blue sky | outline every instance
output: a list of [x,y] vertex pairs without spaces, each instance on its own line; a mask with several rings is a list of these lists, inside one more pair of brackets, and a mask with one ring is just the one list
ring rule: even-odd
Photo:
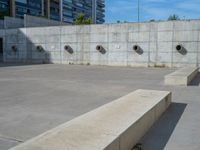
[[[140,6],[141,16],[140,14],[141,21],[148,21],[152,19],[161,20],[166,20],[170,14],[175,14],[179,15],[180,18],[193,19],[200,19],[200,0],[140,0]],[[105,0],[106,6],[106,22],[109,23],[115,22],[118,20],[123,21],[127,21],[132,22],[137,21],[137,0]]]

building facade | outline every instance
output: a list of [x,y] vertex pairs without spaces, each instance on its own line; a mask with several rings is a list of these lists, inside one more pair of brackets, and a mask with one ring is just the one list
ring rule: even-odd
[[104,17],[106,16],[104,15],[105,9],[105,4],[104,0],[0,0],[0,17],[3,16],[11,16],[19,18],[23,18],[24,14],[26,14],[36,16],[43,16],[47,18],[68,23],[73,23],[77,15],[78,14],[82,12],[87,16],[85,17],[91,17],[94,23],[100,24],[105,22]]

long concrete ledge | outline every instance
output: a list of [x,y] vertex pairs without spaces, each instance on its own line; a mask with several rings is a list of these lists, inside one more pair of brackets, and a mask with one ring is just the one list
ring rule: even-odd
[[197,67],[184,67],[186,68],[182,68],[170,74],[165,76],[165,85],[183,85],[187,86],[194,78],[198,73],[199,72],[199,68]]
[[136,143],[137,143],[153,124],[162,114],[168,107],[171,102],[171,93],[166,91],[139,90],[131,93],[114,101],[96,109],[72,120],[39,136],[32,139],[16,147],[10,150],[131,150]]

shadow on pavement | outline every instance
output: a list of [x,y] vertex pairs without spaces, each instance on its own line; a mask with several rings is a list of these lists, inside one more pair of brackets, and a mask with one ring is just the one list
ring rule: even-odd
[[41,65],[41,63],[1,63],[0,61],[0,68],[3,67],[10,67],[23,66],[36,65]]
[[149,131],[142,139],[140,143],[142,143],[142,148],[145,150],[163,150],[165,147],[174,130],[180,119],[187,105],[188,104],[178,103],[172,103],[167,110],[162,116],[153,126]]

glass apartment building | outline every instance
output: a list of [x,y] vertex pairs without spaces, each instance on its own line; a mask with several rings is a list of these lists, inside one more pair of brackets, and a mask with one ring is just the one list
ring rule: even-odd
[[0,12],[1,16],[6,15],[15,16],[13,17],[23,18],[23,14],[27,14],[35,16],[44,16],[50,19],[61,21],[69,23],[73,23],[77,15],[78,14],[82,12],[88,17],[92,17],[93,23],[97,23],[99,24],[104,23],[104,19],[105,15],[104,16],[105,8],[104,10],[105,4],[104,0],[0,0]]
[[0,18],[3,18],[3,16],[9,16],[10,12],[9,5],[9,1],[7,0],[0,0]]
[[24,14],[30,14],[28,15],[38,16],[42,15],[42,5],[41,0],[15,0],[15,10],[16,16],[14,17],[18,17],[23,18]]

